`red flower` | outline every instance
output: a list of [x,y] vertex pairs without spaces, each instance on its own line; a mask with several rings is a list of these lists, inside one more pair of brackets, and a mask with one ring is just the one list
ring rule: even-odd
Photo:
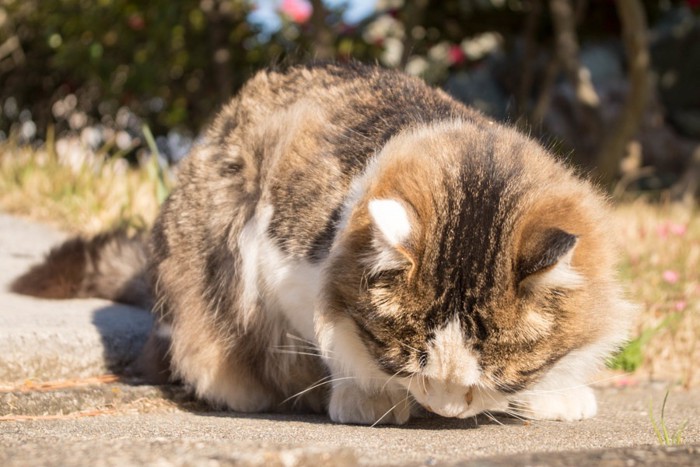
[[145,21],[143,17],[139,14],[133,14],[131,15],[130,15],[127,21],[128,26],[133,30],[138,31],[144,29],[145,25]]
[[312,6],[307,0],[283,0],[279,9],[292,20],[297,23],[305,23],[310,17],[312,13]]
[[452,64],[460,64],[464,62],[466,57],[464,53],[459,45],[454,44],[449,47],[448,55],[449,63]]

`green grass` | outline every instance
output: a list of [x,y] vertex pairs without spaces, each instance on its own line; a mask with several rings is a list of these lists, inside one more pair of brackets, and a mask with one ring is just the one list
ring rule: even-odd
[[156,200],[160,206],[168,196],[171,186],[171,181],[160,163],[161,158],[155,142],[155,140],[149,127],[145,125],[141,128],[151,153],[151,156],[148,163],[145,165],[149,180],[153,182],[155,189]]
[[671,435],[671,431],[666,427],[665,412],[669,391],[667,390],[665,394],[661,408],[660,418],[657,420],[654,414],[652,400],[649,401],[649,410],[648,415],[659,444],[667,446],[678,445],[684,444],[682,436],[688,421],[684,420],[678,428]]
[[674,325],[678,320],[682,319],[682,313],[672,313],[665,318],[660,324],[652,328],[645,329],[635,338],[631,340],[614,356],[609,360],[608,365],[609,368],[626,372],[635,372],[644,362],[644,348],[652,339],[657,333]]

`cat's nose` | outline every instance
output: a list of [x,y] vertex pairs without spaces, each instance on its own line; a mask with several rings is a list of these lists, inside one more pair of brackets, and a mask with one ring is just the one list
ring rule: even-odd
[[470,405],[472,403],[473,399],[473,387],[471,387],[466,391],[465,396],[465,400],[467,404],[468,405]]

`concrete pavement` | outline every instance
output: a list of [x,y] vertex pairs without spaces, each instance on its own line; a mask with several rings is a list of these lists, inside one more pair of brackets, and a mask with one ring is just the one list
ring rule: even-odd
[[598,388],[600,412],[597,418],[576,423],[524,422],[510,418],[463,420],[433,418],[416,420],[403,427],[363,427],[331,424],[326,417],[264,414],[248,415],[213,411],[191,399],[181,388],[134,385],[99,376],[119,369],[134,356],[150,325],[150,316],[143,311],[98,300],[45,301],[12,295],[5,286],[63,236],[48,228],[0,214],[0,465],[300,465],[489,465],[700,465],[700,391],[671,390],[666,409],[666,425],[673,430],[687,420],[682,449],[659,448],[648,414],[649,401],[654,403],[657,419],[667,384],[639,384],[621,389],[609,383]]
[[[35,465],[227,465],[236,463],[246,465],[445,465],[457,463],[468,465],[518,465],[526,462],[532,465],[598,465],[607,458],[614,465],[655,465],[665,451],[659,450],[647,412],[649,398],[653,399],[657,412],[665,391],[663,387],[609,388],[598,391],[602,410],[597,418],[575,423],[545,422],[524,422],[501,416],[497,422],[481,416],[477,421],[435,418],[415,420],[402,427],[368,427],[331,424],[326,417],[262,414],[248,415],[211,411],[190,400],[180,391],[169,387],[164,394],[157,387],[106,384],[86,387],[50,390],[0,391],[0,406],[13,414],[0,419],[0,466]],[[698,465],[700,436],[697,421],[700,415],[697,393],[673,391],[669,397],[665,422],[671,430],[688,421],[684,434],[685,446],[697,446],[692,451],[676,453],[676,465]],[[626,463],[639,455],[651,462]],[[615,452],[610,448],[630,448]]]
[[7,288],[13,279],[28,269],[30,265],[40,261],[52,246],[65,239],[65,235],[45,226],[25,221],[0,213],[0,381],[21,381],[27,379],[46,380],[97,375],[120,369],[136,355],[148,333],[152,320],[148,312],[134,308],[97,299],[83,300],[41,300],[9,293]]

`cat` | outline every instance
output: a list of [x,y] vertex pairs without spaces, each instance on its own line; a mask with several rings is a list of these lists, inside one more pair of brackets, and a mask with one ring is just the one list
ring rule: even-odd
[[15,281],[14,291],[47,297],[98,296],[152,307],[157,320],[141,359],[144,369],[163,378],[178,379],[211,405],[242,412],[293,410],[327,413],[335,423],[401,424],[423,409],[447,417],[467,418],[485,411],[503,411],[533,419],[578,420],[594,416],[598,407],[587,380],[626,338],[634,308],[625,300],[616,276],[611,215],[605,197],[535,142],[514,129],[494,122],[414,77],[369,65],[310,64],[258,72],[217,116],[203,140],[181,164],[176,187],[163,206],[147,242],[116,231],[88,240],[76,239],[51,251],[46,260]]

